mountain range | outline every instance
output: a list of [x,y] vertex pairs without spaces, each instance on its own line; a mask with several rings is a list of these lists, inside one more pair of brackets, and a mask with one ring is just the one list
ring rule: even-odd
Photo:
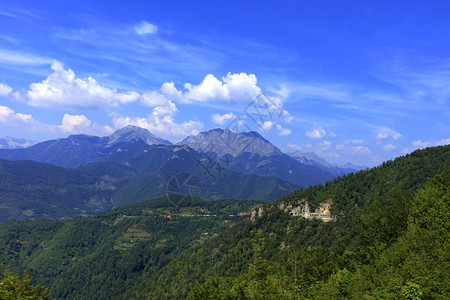
[[[41,284],[49,288],[50,295],[58,299],[339,299],[448,299],[450,274],[448,270],[450,195],[450,145],[419,150],[371,169],[345,175],[323,185],[317,185],[290,193],[271,203],[233,199],[210,201],[176,195],[172,198],[162,197],[118,207],[107,213],[61,221],[43,220],[29,220],[11,221],[0,224],[0,264],[9,264],[12,271],[21,273],[27,268],[34,278],[33,284]],[[137,174],[148,168],[142,155],[129,156],[144,150],[161,159],[175,154],[174,166],[188,158],[191,151],[208,161],[206,157],[186,145],[147,145],[143,143],[128,143],[116,146],[114,153],[118,155],[110,169],[111,173],[121,163]],[[35,185],[47,186],[59,180],[66,182],[60,170],[73,171],[72,184],[89,183],[89,177],[80,176],[77,172],[96,165],[104,161],[81,166],[75,170],[47,165],[48,175],[55,174],[43,183],[35,162],[35,173],[24,177],[24,182],[36,177]],[[306,203],[313,209],[321,209],[324,201],[333,217],[328,223],[320,219],[310,219],[291,213]],[[12,176],[20,178],[20,169]],[[167,152],[166,147],[172,147],[173,152]],[[6,162],[12,164],[30,162]]]
[[7,136],[5,137],[0,137],[0,149],[17,149],[29,147],[37,143],[33,141],[25,139],[19,138],[15,138]]
[[316,154],[311,152],[305,152],[295,151],[288,154],[290,156],[301,163],[304,164],[317,167],[336,176],[341,176],[350,173],[359,171],[366,168],[362,166],[356,166],[349,163],[343,166],[333,165],[328,162],[324,159],[320,157]]
[[[292,157],[284,153],[256,132],[235,133],[229,130],[216,129],[190,136],[175,145],[166,140],[156,137],[147,130],[136,126],[127,126],[106,137],[78,135],[42,142],[23,149],[0,149],[0,174],[2,182],[0,201],[0,222],[13,218],[44,218],[59,219],[108,211],[115,207],[160,196],[181,195],[196,196],[211,200],[224,198],[251,199],[271,201],[300,188],[328,181],[343,173],[320,158],[299,161],[297,156]],[[57,178],[51,174],[58,174]]]

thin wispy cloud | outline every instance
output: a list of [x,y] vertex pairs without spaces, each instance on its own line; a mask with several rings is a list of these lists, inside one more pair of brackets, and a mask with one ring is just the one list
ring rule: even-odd
[[52,59],[40,56],[35,54],[17,51],[13,51],[4,49],[0,49],[0,63],[6,65],[47,65],[51,63]]

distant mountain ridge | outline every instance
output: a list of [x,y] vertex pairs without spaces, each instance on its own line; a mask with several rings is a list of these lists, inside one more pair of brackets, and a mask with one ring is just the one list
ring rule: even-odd
[[[227,198],[273,201],[290,192],[297,190],[299,186],[275,177],[266,177],[253,174],[245,174],[231,170],[210,165],[207,157],[186,145],[149,145],[140,140],[126,143],[117,143],[109,148],[109,153],[97,161],[81,165],[74,169],[61,167],[49,164],[27,160],[14,161],[0,160],[0,223],[11,219],[38,218],[59,219],[96,214],[108,211],[117,206],[143,201],[154,197],[165,196],[170,198],[174,195],[199,196],[209,200],[215,200]],[[184,184],[188,177],[192,179]],[[76,144],[76,140],[68,139]]]
[[170,142],[156,137],[147,130],[139,127],[131,125],[118,130],[111,135],[106,137],[100,137],[85,135],[72,135],[68,137],[42,142],[24,149],[0,149],[0,159],[15,160],[30,160],[48,163],[59,166],[73,168],[80,165],[96,161],[108,155],[112,146],[123,143],[129,143],[142,142],[149,145],[156,144],[161,144],[170,145]]
[[0,137],[0,149],[15,149],[26,148],[31,146],[37,144],[37,142],[21,138],[15,138],[7,136],[5,137]]
[[213,129],[184,139],[177,144],[184,144],[196,150],[204,153],[211,158],[218,161],[221,165],[232,170],[249,174],[255,174],[263,176],[274,176],[293,183],[298,184],[303,187],[320,183],[324,183],[332,179],[336,176],[324,168],[313,165],[309,165],[298,161],[286,154],[282,152],[259,134],[255,132],[251,132],[235,133],[229,130],[217,129]]
[[[268,177],[277,177],[285,181],[305,187],[319,183],[324,183],[341,174],[331,167],[326,169],[319,165],[300,162],[286,154],[256,132],[246,132],[238,133],[225,129],[214,129],[187,137],[176,145],[185,145],[203,154],[219,163],[224,168],[246,174],[253,174]],[[138,146],[132,147],[126,151],[139,151],[135,155],[140,155],[143,150],[139,145],[172,145],[169,141],[157,137],[145,129],[131,125],[116,131],[111,136],[101,137],[82,135],[72,135],[68,137],[43,142],[24,149],[0,149],[0,159],[14,160],[30,160],[48,163],[59,166],[73,168],[81,165],[104,160],[111,160],[111,157],[121,157],[129,155],[124,153],[120,154],[121,148],[116,145],[134,144]]]
[[320,157],[317,154],[310,152],[295,151],[287,154],[301,163],[308,165],[315,166],[336,176],[341,176],[349,173],[356,172],[360,170],[365,169],[365,167],[356,166],[351,164],[347,164],[343,166],[339,166],[335,164],[333,165],[324,159]]

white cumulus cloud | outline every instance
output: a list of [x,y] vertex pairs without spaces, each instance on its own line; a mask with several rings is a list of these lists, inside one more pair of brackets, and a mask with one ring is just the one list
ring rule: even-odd
[[5,84],[0,83],[0,96],[7,96],[12,92],[12,88]]
[[248,102],[254,99],[262,90],[257,85],[257,77],[253,74],[245,74],[247,73],[233,74],[229,73],[220,80],[212,74],[208,74],[200,84],[194,85],[190,83],[184,84],[185,91],[184,92],[177,89],[172,82],[163,84],[162,89],[163,94],[167,97],[172,97],[186,103],[197,102],[215,101],[232,102]]
[[136,125],[147,129],[154,134],[160,137],[172,140],[180,139],[188,135],[198,134],[203,127],[203,124],[199,122],[190,120],[182,123],[177,123],[174,118],[174,117],[178,111],[176,106],[173,102],[169,101],[163,106],[158,106],[154,107],[152,113],[145,117],[131,117],[115,116],[113,119],[114,126],[117,128],[121,128],[130,125]]
[[381,144],[383,141],[384,140],[390,137],[393,140],[391,141],[396,141],[400,139],[402,136],[401,134],[389,128],[385,127],[383,127],[380,132],[377,133],[375,137],[376,141],[377,144]]
[[61,125],[55,126],[55,130],[66,133],[70,133],[75,134],[73,133],[84,134],[109,134],[113,132],[113,129],[109,126],[101,126],[94,122],[94,123],[85,116],[83,115],[76,115],[64,114]]
[[262,131],[267,132],[271,130],[271,129],[275,124],[274,122],[270,121],[263,121],[265,122],[258,121],[257,123],[259,127]]
[[112,128],[108,126],[101,126],[92,122],[83,115],[74,115],[64,114],[61,125],[49,124],[43,123],[33,118],[31,114],[18,113],[8,107],[0,105],[0,125],[4,127],[17,128],[24,131],[39,132],[52,132],[56,133],[60,132],[67,133],[74,133],[93,134],[100,135],[112,133]]
[[74,115],[64,114],[62,121],[62,124],[58,127],[64,132],[68,132],[72,133],[77,131],[86,132],[89,128],[91,124],[91,122],[86,116],[82,115]]
[[278,130],[278,134],[282,136],[287,136],[291,134],[291,130],[286,128],[283,128],[282,125],[278,124],[277,123],[276,127]]
[[219,125],[223,125],[229,121],[229,120],[237,118],[236,117],[236,115],[231,112],[229,113],[228,113],[221,115],[217,113],[212,115],[211,118],[213,122]]
[[94,78],[90,77],[85,79],[77,78],[74,73],[70,68],[66,70],[61,62],[54,61],[50,68],[54,71],[46,79],[39,83],[34,83],[30,85],[30,89],[27,93],[28,101],[30,105],[38,107],[42,106],[47,107],[59,107],[73,109],[88,109],[104,107],[106,105],[111,105],[116,106],[121,103],[126,103],[133,102],[139,99],[140,94],[134,91],[130,91],[125,93],[120,93],[115,89],[111,89],[100,85]]
[[17,113],[9,107],[0,105],[0,123],[2,123],[12,127],[15,127],[31,125],[36,122],[33,118],[32,115],[28,114]]
[[320,139],[326,136],[327,134],[327,132],[321,127],[319,127],[314,129],[310,131],[308,131],[306,132],[306,136],[316,139]]

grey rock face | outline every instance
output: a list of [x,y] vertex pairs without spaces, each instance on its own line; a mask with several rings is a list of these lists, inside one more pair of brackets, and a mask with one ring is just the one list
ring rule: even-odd
[[208,131],[199,133],[198,135],[187,137],[177,144],[184,144],[198,151],[206,153],[215,153],[219,159],[220,158],[226,155],[230,155],[236,157],[246,152],[248,152],[262,156],[268,156],[283,153],[278,149],[256,132],[250,132],[236,133],[230,130],[215,129]]

